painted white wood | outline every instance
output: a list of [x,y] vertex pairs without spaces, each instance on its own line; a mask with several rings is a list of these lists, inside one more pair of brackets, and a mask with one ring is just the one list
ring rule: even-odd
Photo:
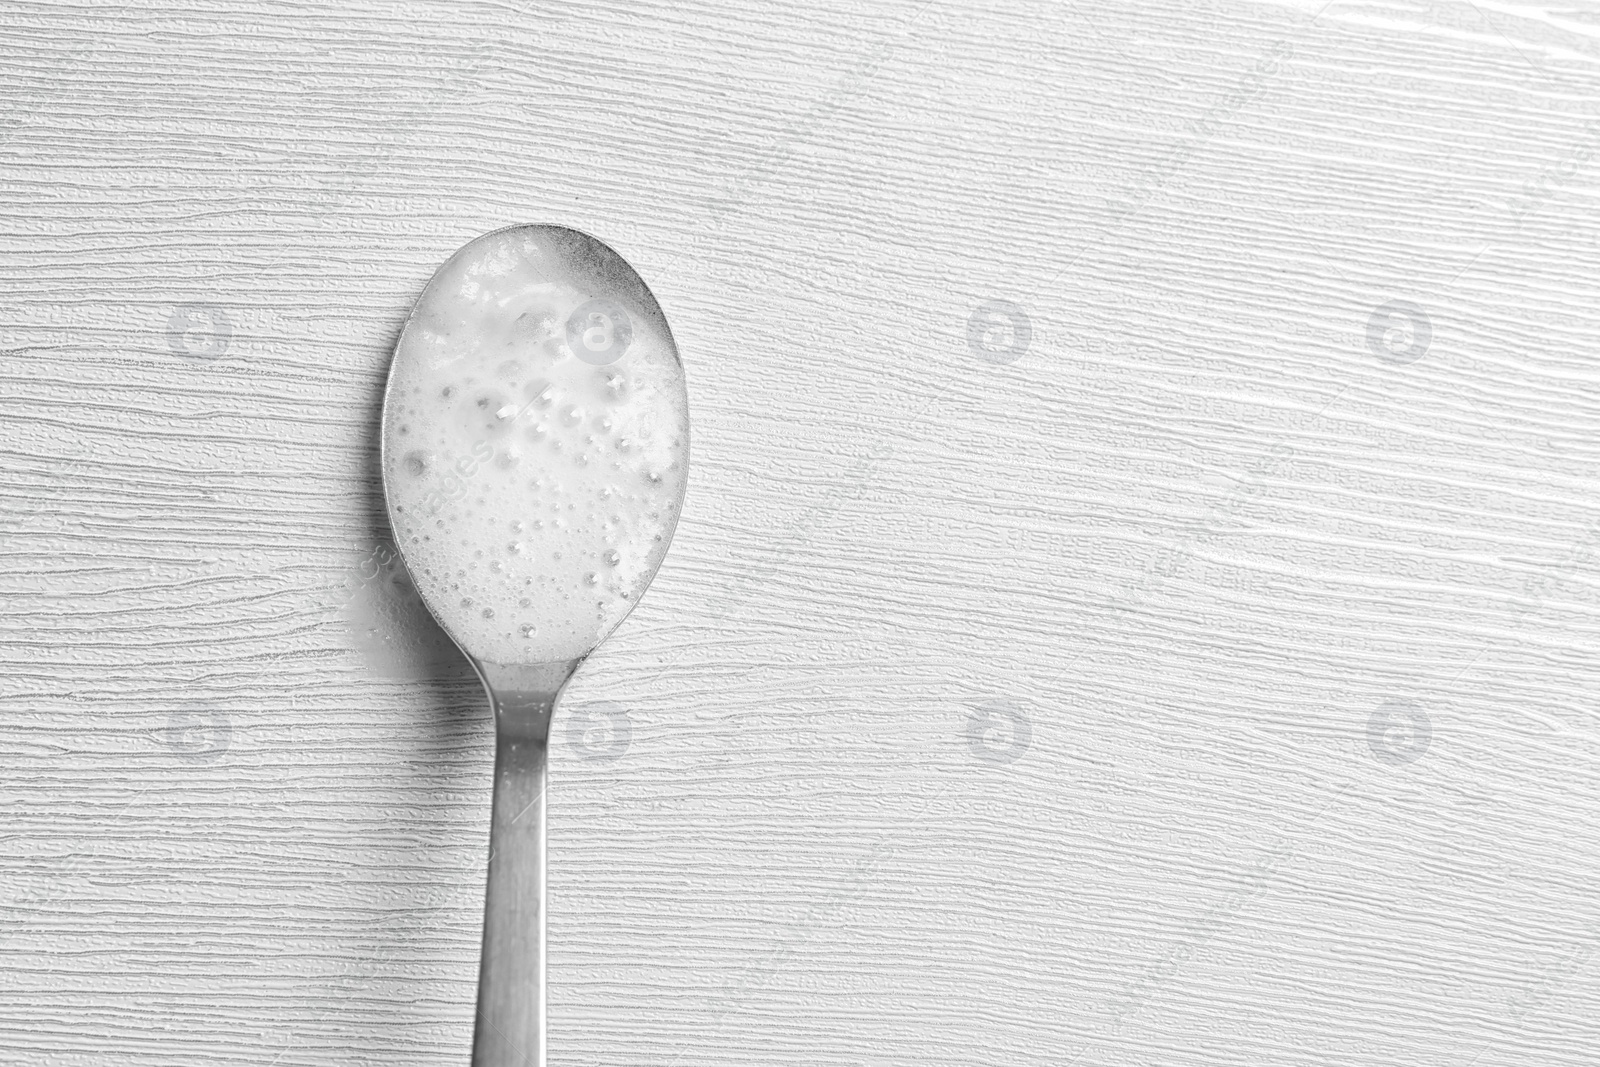
[[692,375],[694,475],[676,545],[642,607],[578,676],[557,729],[551,818],[551,1055],[569,1065],[1581,1065],[1600,1058],[1599,802],[1600,462],[1600,19],[1591,5],[1524,2],[1237,4],[567,2],[117,5],[16,2],[2,9],[0,525],[0,1062],[56,1065],[465,1063],[470,1036],[492,753],[484,702],[465,668],[395,582],[372,463],[377,399],[397,328],[433,267],[472,235],[515,221],[559,221],[603,236],[653,283]]

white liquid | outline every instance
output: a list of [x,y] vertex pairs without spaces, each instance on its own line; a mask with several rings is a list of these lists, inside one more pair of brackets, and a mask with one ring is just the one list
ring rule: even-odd
[[394,532],[413,578],[441,622],[472,656],[496,663],[537,663],[573,660],[593,648],[624,618],[647,586],[670,542],[685,484],[689,438],[684,375],[665,323],[642,287],[607,283],[607,272],[572,267],[583,251],[570,231],[525,227],[488,235],[467,245],[436,275],[419,301],[394,356],[385,421],[385,480]]

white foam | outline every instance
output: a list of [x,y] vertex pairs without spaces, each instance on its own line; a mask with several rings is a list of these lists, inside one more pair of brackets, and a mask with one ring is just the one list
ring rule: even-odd
[[684,375],[664,321],[641,286],[608,285],[606,271],[572,269],[572,231],[521,228],[488,235],[467,245],[435,276],[418,303],[394,356],[385,421],[385,480],[396,537],[415,582],[441,622],[470,654],[496,663],[574,660],[602,640],[637,602],[663,557],[676,522],[687,471],[688,419]]

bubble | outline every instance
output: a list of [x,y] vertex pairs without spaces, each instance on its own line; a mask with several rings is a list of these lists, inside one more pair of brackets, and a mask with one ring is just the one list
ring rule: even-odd
[[[462,441],[458,454],[464,454],[470,451],[474,454],[481,445],[477,438],[496,437],[505,433],[513,421],[518,409],[508,401],[504,394],[494,390],[485,390],[474,393],[469,401],[462,405],[464,424],[470,436],[469,441]],[[458,461],[458,467],[468,461]]]
[[556,331],[557,323],[554,314],[547,309],[538,309],[519,316],[515,324],[516,339],[526,344],[545,340]]

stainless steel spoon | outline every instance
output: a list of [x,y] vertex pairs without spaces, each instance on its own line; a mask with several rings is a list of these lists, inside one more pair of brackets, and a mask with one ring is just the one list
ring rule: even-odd
[[561,227],[521,225],[485,235],[463,247],[435,275],[415,305],[396,348],[385,395],[382,454],[386,500],[397,546],[426,605],[475,666],[490,699],[497,737],[483,940],[472,1064],[476,1067],[544,1067],[546,1060],[546,790],[550,728],[557,701],[579,665],[628,613],[650,582],[670,542],[685,486],[688,454],[687,402],[681,364],[663,314],[649,289],[621,257],[594,237]]

